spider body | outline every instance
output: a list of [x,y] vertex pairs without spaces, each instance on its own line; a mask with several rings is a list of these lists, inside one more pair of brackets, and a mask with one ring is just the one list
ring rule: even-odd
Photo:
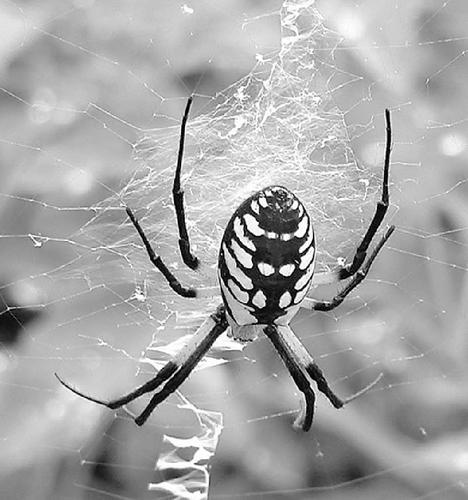
[[242,203],[234,213],[227,225],[220,247],[218,266],[218,274],[221,292],[232,334],[235,339],[253,340],[257,334],[248,335],[249,329],[241,328],[249,325],[288,324],[297,311],[310,288],[315,262],[314,232],[310,219],[303,205],[295,195],[283,186],[270,186],[254,194]]
[[[380,379],[382,374],[361,390],[346,399],[341,399],[333,392],[320,368],[288,325],[300,307],[320,311],[329,311],[340,305],[349,293],[364,280],[378,254],[394,230],[394,226],[388,228],[367,258],[367,251],[386,213],[389,203],[388,183],[391,146],[390,112],[386,110],[386,143],[382,192],[369,227],[362,238],[350,263],[328,273],[314,273],[315,259],[315,240],[311,220],[303,205],[293,193],[283,186],[270,186],[252,195],[237,208],[228,223],[221,242],[218,263],[218,274],[222,303],[200,326],[181,351],[165,364],[155,377],[123,396],[108,402],[85,394],[55,375],[64,386],[79,396],[112,409],[117,409],[150,392],[154,392],[148,404],[135,419],[137,425],[144,424],[155,408],[180,386],[220,335],[230,327],[230,335],[243,341],[254,340],[257,335],[264,333],[279,354],[299,390],[304,394],[306,404],[294,425],[306,431],[312,426],[315,404],[314,383],[335,408],[341,408],[347,403],[370,390]],[[192,99],[188,99],[182,121],[176,170],[172,192],[179,233],[179,248],[183,262],[192,270],[199,268],[199,260],[191,251],[185,216],[184,195],[180,182],[186,126]],[[156,253],[132,210],[126,206],[126,213],[138,234],[151,262],[162,274],[173,291],[183,297],[194,298],[200,294],[199,290],[183,286]],[[330,300],[315,300],[307,295],[311,287],[348,280],[347,284]]]

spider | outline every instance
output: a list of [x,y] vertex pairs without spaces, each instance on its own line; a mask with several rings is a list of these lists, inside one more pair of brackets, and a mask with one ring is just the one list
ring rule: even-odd
[[[252,341],[263,332],[273,344],[298,388],[304,394],[305,406],[299,413],[294,425],[307,431],[311,428],[314,414],[315,394],[310,382],[315,381],[317,387],[337,409],[367,392],[380,380],[382,373],[370,384],[346,399],[339,398],[331,389],[323,373],[289,326],[292,319],[301,307],[318,311],[329,311],[339,306],[350,292],[365,279],[373,262],[395,228],[389,226],[366,261],[367,251],[387,211],[389,203],[388,183],[392,137],[389,109],[385,111],[386,127],[386,142],[381,200],[377,204],[372,220],[355,253],[352,261],[331,272],[315,273],[315,238],[311,220],[300,200],[287,188],[277,185],[267,187],[255,193],[244,201],[233,214],[226,227],[220,246],[218,264],[218,279],[223,302],[202,324],[179,353],[165,364],[155,377],[129,393],[112,401],[104,401],[80,392],[55,374],[61,384],[79,396],[112,409],[120,408],[143,395],[158,389],[140,415],[135,417],[136,425],[143,425],[156,407],[181,385],[220,335],[230,327],[230,336],[241,341]],[[181,123],[178,154],[172,193],[178,225],[180,254],[184,263],[193,271],[199,267],[199,259],[192,253],[186,223],[184,196],[180,181],[184,148],[186,126],[192,101],[191,96],[187,102]],[[174,292],[184,297],[196,297],[202,295],[198,290],[183,286],[155,252],[133,211],[126,206],[126,213],[138,233],[152,264],[161,272]],[[315,301],[308,296],[311,286],[338,282],[350,278],[349,282],[331,300]]]

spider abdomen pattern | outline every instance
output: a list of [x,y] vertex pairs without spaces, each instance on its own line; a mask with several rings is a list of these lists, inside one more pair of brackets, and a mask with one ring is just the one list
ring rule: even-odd
[[257,192],[243,202],[233,214],[227,226],[222,239],[219,256],[219,278],[222,295],[230,323],[242,326],[258,324],[287,324],[295,313],[305,297],[310,286],[315,264],[315,248],[314,233],[311,221],[303,205],[297,197],[285,187],[274,185]]

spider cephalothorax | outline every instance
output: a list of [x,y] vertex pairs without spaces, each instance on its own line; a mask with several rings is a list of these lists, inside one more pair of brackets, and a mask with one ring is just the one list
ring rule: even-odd
[[[348,294],[364,279],[377,255],[394,230],[393,225],[386,231],[366,261],[368,248],[384,217],[389,204],[388,185],[391,145],[390,112],[386,110],[386,143],[382,195],[368,229],[362,239],[350,264],[329,273],[314,273],[315,261],[315,243],[312,222],[303,205],[293,193],[283,186],[270,186],[252,195],[239,206],[228,223],[221,242],[218,263],[218,276],[223,302],[203,323],[180,352],[162,368],[154,378],[124,396],[108,402],[87,395],[74,388],[57,376],[63,385],[78,395],[96,403],[115,409],[125,405],[144,394],[155,391],[159,388],[141,414],[134,419],[141,426],[156,407],[179,387],[219,336],[229,327],[232,337],[243,341],[254,340],[262,331],[270,340],[282,359],[300,391],[304,394],[306,405],[294,424],[306,431],[310,429],[313,419],[315,399],[312,383],[326,396],[334,407],[338,408],[366,392],[380,380],[381,375],[358,393],[341,400],[329,386],[321,370],[291,329],[289,323],[300,307],[321,311],[328,311],[340,305]],[[180,182],[186,125],[192,101],[189,97],[182,121],[178,156],[173,188],[173,197],[179,232],[179,246],[182,259],[189,268],[198,269],[199,259],[192,254],[185,220],[184,197]],[[204,294],[199,291],[183,286],[154,251],[138,220],[130,208],[126,207],[127,214],[140,237],[152,263],[163,275],[172,289],[182,297],[196,297]],[[350,278],[347,284],[332,300],[318,301],[308,296],[311,285],[329,284]]]

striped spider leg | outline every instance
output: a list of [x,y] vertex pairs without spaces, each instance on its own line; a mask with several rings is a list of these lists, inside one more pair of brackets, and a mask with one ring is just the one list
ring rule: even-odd
[[57,379],[68,389],[79,396],[93,402],[107,407],[111,409],[118,409],[145,394],[154,391],[166,382],[160,391],[154,394],[145,408],[135,419],[135,423],[140,426],[144,424],[156,407],[178,388],[185,380],[216,340],[227,328],[224,308],[221,304],[215,312],[206,319],[182,350],[171,360],[167,362],[155,377],[129,393],[112,401],[104,401],[85,394],[73,387],[56,374]]
[[318,389],[326,396],[335,408],[340,409],[346,404],[366,393],[378,383],[384,374],[381,374],[369,384],[354,394],[344,399],[339,398],[331,389],[328,384],[323,373],[303,345],[295,335],[289,326],[278,326],[270,325],[264,328],[264,332],[276,349],[290,373],[296,385],[305,397],[305,408],[299,414],[294,423],[294,427],[305,431],[309,430],[312,424],[314,412],[315,394],[310,385],[310,379],[315,381]]
[[[265,333],[279,354],[300,391],[305,395],[306,409],[298,418],[295,425],[306,431],[311,427],[314,413],[315,395],[311,385],[312,381],[337,409],[366,392],[377,383],[380,377],[359,392],[346,399],[340,399],[329,386],[321,370],[288,325],[299,309],[306,304],[306,297],[313,281],[315,262],[315,242],[312,222],[303,205],[296,196],[283,186],[273,185],[253,194],[238,207],[227,224],[220,246],[218,264],[218,278],[223,302],[195,333],[184,348],[160,370],[154,378],[123,397],[107,402],[87,395],[77,390],[57,376],[61,383],[76,394],[93,402],[115,409],[125,405],[144,394],[155,391],[164,383],[162,389],[155,393],[144,410],[134,421],[141,426],[156,407],[181,385],[218,337],[227,329],[230,336],[242,342],[254,340],[260,333]],[[388,204],[388,169],[390,150],[388,145],[384,178],[384,189],[387,193],[378,204],[377,211],[352,263],[335,274],[340,280],[353,276],[347,287],[331,301],[315,304],[314,309],[328,310],[339,305],[346,295],[363,280],[374,260],[393,230],[389,229],[365,263],[366,253],[372,239],[381,223]],[[191,252],[180,180],[186,124],[192,100],[189,98],[182,121],[178,157],[173,189],[173,196],[179,231],[179,247],[183,261],[191,270],[199,267],[199,261]],[[144,231],[131,210],[126,208],[128,216],[140,237],[151,262],[163,275],[174,292],[184,297],[202,296],[197,290],[183,286],[154,251]],[[389,114],[387,110],[387,139],[390,135]]]

